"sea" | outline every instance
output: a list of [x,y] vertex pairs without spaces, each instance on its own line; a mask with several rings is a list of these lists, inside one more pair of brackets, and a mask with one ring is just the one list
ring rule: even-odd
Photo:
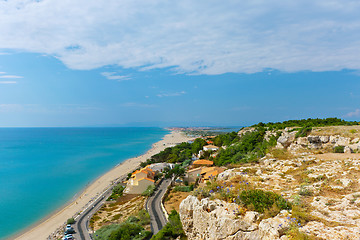
[[31,226],[71,201],[82,190],[96,179],[126,159],[141,155],[148,151],[154,143],[162,139],[170,131],[160,128],[0,128],[0,239],[7,239],[19,232]]

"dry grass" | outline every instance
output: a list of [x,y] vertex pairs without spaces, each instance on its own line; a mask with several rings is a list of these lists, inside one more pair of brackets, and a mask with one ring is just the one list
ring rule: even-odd
[[94,214],[91,220],[90,227],[96,231],[96,230],[105,225],[116,223],[120,223],[126,220],[129,216],[137,214],[140,210],[144,208],[146,198],[142,196],[138,195],[128,194],[130,195],[125,195],[121,197],[115,202],[110,203],[106,203],[96,214]]
[[355,159],[359,160],[360,158],[360,153],[325,153],[321,154],[314,154],[313,156],[317,158],[317,159],[326,160],[342,160],[351,159]]
[[360,138],[360,125],[357,125],[353,126],[338,126],[320,127],[316,127],[312,129],[311,135],[324,135],[328,136],[335,135],[339,135],[345,137],[356,138]]
[[274,148],[270,150],[268,154],[272,156],[274,158],[279,160],[283,160],[290,159],[294,158],[294,157],[290,152],[285,149],[282,149]]
[[180,204],[185,198],[191,194],[190,192],[177,192],[173,190],[171,190],[168,195],[168,196],[165,201],[164,206],[167,212],[169,213],[173,210],[176,210],[178,213]]

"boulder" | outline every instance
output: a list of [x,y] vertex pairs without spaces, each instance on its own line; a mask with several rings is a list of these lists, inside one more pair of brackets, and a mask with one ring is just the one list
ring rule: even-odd
[[289,222],[286,218],[288,211],[283,211],[275,217],[262,220],[259,225],[257,222],[259,220],[260,214],[252,211],[247,211],[244,216],[238,213],[239,206],[234,203],[230,203],[216,199],[217,200],[210,200],[206,198],[200,201],[194,196],[190,195],[181,202],[179,211],[180,213],[180,217],[185,233],[189,239],[200,240],[214,240],[218,239],[229,240],[238,240],[242,239],[253,240],[272,240],[279,239],[284,233],[289,226]]
[[293,143],[295,139],[295,136],[297,132],[296,131],[290,132],[286,132],[286,131],[278,138],[277,143],[279,143],[285,148],[289,147],[291,143]]

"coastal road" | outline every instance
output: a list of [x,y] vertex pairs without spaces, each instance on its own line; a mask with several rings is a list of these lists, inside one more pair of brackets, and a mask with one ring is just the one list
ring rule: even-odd
[[91,240],[92,238],[89,231],[89,222],[92,215],[98,211],[105,202],[107,198],[111,195],[113,187],[117,185],[120,181],[121,183],[125,178],[126,177],[122,177],[121,179],[117,181],[117,183],[114,183],[112,187],[107,190],[102,194],[82,213],[80,215],[76,220],[74,227],[76,233],[74,234],[73,235],[76,240]]
[[163,197],[166,191],[168,186],[170,185],[172,180],[170,179],[163,179],[162,181],[155,192],[154,195],[149,198],[147,202],[146,207],[150,215],[150,219],[151,231],[152,231],[154,235],[160,231],[165,225],[168,221],[162,209],[161,204],[162,197]]

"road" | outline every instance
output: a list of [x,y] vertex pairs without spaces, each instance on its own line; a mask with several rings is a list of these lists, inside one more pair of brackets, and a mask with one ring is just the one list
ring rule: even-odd
[[153,196],[150,197],[147,202],[147,206],[146,207],[150,215],[150,219],[151,231],[152,231],[154,235],[158,232],[164,227],[167,222],[167,220],[161,207],[161,200],[171,182],[171,179],[166,179],[161,182]]
[[[161,205],[161,200],[171,182],[171,179],[164,179],[160,184],[152,197],[151,196],[147,202],[147,206],[146,207],[150,215],[151,229],[154,235],[168,222],[162,210]],[[75,223],[73,227],[74,227],[76,233],[73,235],[76,240],[91,240],[92,237],[89,231],[89,223],[90,219],[101,207],[105,202],[107,198],[111,195],[113,187],[111,187],[96,199],[84,212],[80,214]],[[120,182],[124,179],[122,178],[117,182]],[[116,183],[113,186],[114,186],[118,183]]]
[[[73,235],[76,240],[91,240],[92,238],[89,231],[89,223],[90,219],[94,213],[98,211],[105,202],[107,198],[111,195],[113,187],[111,187],[97,198],[92,204],[90,204],[88,208],[82,213],[80,215],[76,220],[76,221],[73,227],[74,227],[76,233],[74,234]],[[124,179],[122,178],[117,182],[120,182]],[[117,186],[116,182],[113,186]]]

